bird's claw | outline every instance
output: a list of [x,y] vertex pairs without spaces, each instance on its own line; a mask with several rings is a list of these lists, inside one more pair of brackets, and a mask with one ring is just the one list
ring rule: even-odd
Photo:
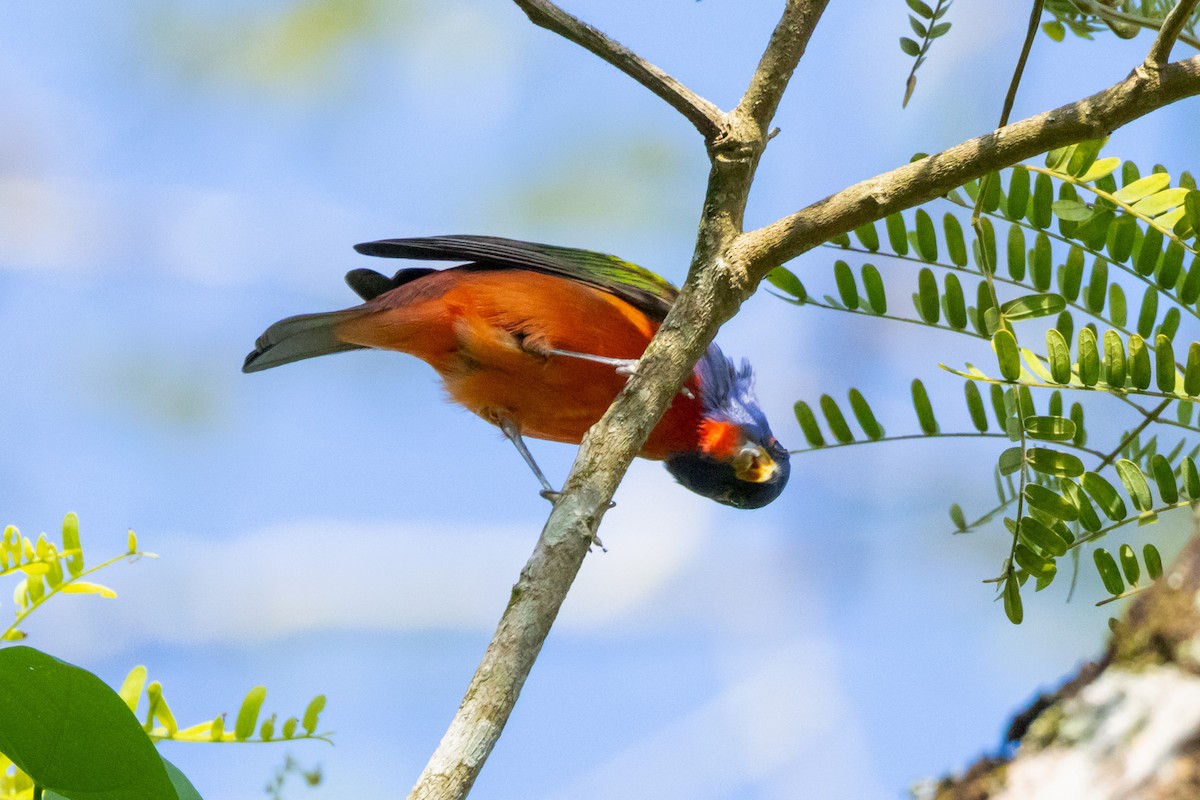
[[561,492],[550,489],[544,489],[538,492],[540,496],[555,505],[561,497]]

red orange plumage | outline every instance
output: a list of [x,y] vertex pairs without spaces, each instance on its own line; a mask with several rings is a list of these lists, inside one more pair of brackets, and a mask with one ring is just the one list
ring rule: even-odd
[[[404,269],[391,279],[369,270],[355,270],[346,279],[367,302],[342,311],[288,318],[270,327],[245,362],[244,371],[254,371],[321,354],[359,348],[394,350],[420,357],[440,374],[452,399],[506,431],[521,448],[520,435],[576,444],[609,406],[628,378],[613,364],[633,363],[641,356],[674,297],[674,288],[653,274],[611,256],[487,237],[435,237],[427,239],[391,240],[359,246],[360,251],[378,255],[466,260],[468,264],[444,270]],[[766,504],[778,494],[787,478],[787,454],[774,438],[751,393],[749,365],[737,370],[714,346],[685,384],[641,450],[641,457],[663,460],[682,483],[718,501],[746,508]]]

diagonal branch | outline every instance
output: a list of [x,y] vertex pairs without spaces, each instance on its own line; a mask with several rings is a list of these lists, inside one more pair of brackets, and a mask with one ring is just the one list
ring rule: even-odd
[[752,265],[750,279],[756,283],[772,268],[844,232],[940,196],[969,181],[1055,148],[1104,135],[1150,112],[1184,98],[1200,94],[1200,55],[1165,66],[1155,72],[1140,68],[1124,80],[1089,97],[1018,122],[844,189],[776,222],[744,235],[737,249]]
[[810,38],[830,0],[788,0],[782,18],[774,30],[769,44],[735,113],[749,116],[764,131],[775,114],[780,99],[795,68],[806,49]]
[[707,141],[712,141],[720,135],[724,126],[724,115],[716,105],[695,93],[676,79],[597,29],[573,16],[547,0],[514,0],[534,24],[547,29],[579,45],[625,73],[676,109],[693,124]]
[[1165,18],[1157,36],[1146,58],[1144,66],[1148,69],[1155,69],[1160,68],[1168,63],[1172,49],[1179,38],[1188,20],[1196,8],[1198,0],[1179,0]]

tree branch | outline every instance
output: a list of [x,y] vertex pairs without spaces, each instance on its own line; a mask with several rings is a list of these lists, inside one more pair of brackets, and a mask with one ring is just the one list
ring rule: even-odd
[[827,5],[830,0],[788,0],[782,17],[772,34],[770,41],[743,97],[734,113],[750,117],[764,132],[774,116],[783,93]]
[[1182,33],[1184,27],[1197,5],[1198,0],[1179,0],[1166,17],[1145,60],[1144,66],[1148,69],[1158,69],[1168,63],[1172,49]]
[[838,235],[896,212],[924,203],[985,174],[1055,148],[1091,138],[1098,138],[1150,112],[1200,92],[1200,55],[1151,71],[1139,67],[1126,79],[1090,97],[1026,119],[854,185],[760,229],[746,233],[735,249],[751,266],[750,280],[759,281],[770,269]]
[[[766,128],[827,0],[789,0],[758,70],[750,85],[757,98],[738,105],[751,110],[750,121],[726,130],[726,115],[719,116],[720,137],[709,136],[711,168],[695,253],[688,276],[675,303],[639,362],[639,367],[604,416],[584,437],[574,464],[481,663],[448,730],[410,794],[409,800],[460,800],[466,796],[507,721],[527,677],[622,477],[723,321],[729,319],[755,286],[745,280],[746,266],[726,257],[741,231],[741,220],[755,169],[768,138]],[[564,34],[642,82],[681,111],[704,132],[709,105],[698,106],[694,94],[682,95],[659,77],[641,78],[647,63],[600,33],[542,0],[515,0],[535,23]]]
[[1124,82],[1085,100],[1016,124],[847,189],[749,235],[741,231],[742,216],[755,168],[768,139],[766,128],[827,0],[790,0],[737,112],[719,118],[707,102],[676,90],[678,84],[602,34],[542,0],[515,0],[535,23],[562,33],[642,82],[685,114],[708,137],[712,164],[694,258],[680,295],[641,359],[638,369],[609,409],[583,439],[574,466],[511,597],[494,636],[451,725],[409,796],[410,800],[465,798],[502,730],[613,495],[627,468],[722,323],[731,317],[771,267],[856,226],[938,196],[975,177],[1056,146],[1099,135],[1174,100],[1200,92],[1200,57],[1152,71],[1141,69]]
[[707,141],[712,141],[722,134],[724,115],[716,105],[695,93],[676,79],[600,31],[566,12],[548,0],[514,0],[534,24],[554,32],[586,49],[631,77],[668,103],[690,121]]

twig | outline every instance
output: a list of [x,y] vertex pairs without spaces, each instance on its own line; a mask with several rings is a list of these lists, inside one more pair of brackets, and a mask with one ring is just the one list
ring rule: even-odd
[[716,105],[697,94],[673,77],[597,29],[573,16],[547,0],[514,0],[534,24],[554,32],[586,49],[631,77],[676,109],[693,124],[707,141],[714,141],[722,133],[724,115]]
[[973,179],[1054,148],[1105,135],[1139,117],[1184,98],[1200,94],[1200,55],[1162,67],[1154,76],[1140,69],[1124,80],[1092,96],[1008,125],[1003,129],[967,141],[925,159],[905,165],[852,186],[762,228],[746,233],[736,247],[737,254],[751,264],[751,280],[758,281],[772,268],[824,242],[891,213],[910,208],[940,196]]
[[1197,5],[1198,0],[1179,0],[1165,18],[1157,36],[1145,60],[1145,68],[1157,70],[1169,62],[1170,55],[1175,43],[1179,39],[1184,27]]

